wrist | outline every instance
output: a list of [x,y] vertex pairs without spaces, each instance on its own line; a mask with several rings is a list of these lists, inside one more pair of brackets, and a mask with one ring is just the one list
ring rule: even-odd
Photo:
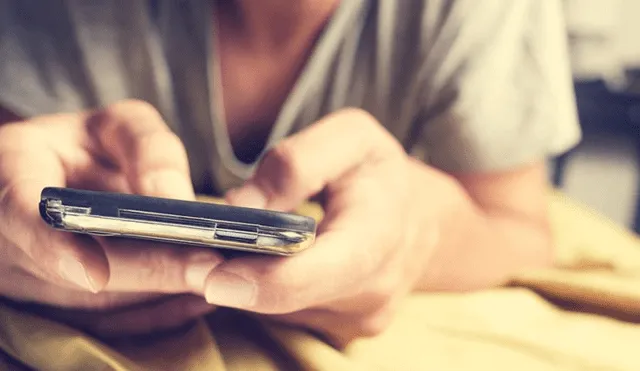
[[[461,291],[491,287],[505,283],[521,270],[548,266],[552,259],[551,237],[545,217],[532,217],[517,210],[494,208],[485,209],[478,204],[456,178],[419,163],[413,163],[412,179],[413,189],[411,203],[413,211],[411,220],[415,220],[415,252],[421,249],[430,249],[422,263],[421,275],[414,285],[415,289],[432,291],[445,290]],[[433,244],[428,246],[427,241]]]
[[427,166],[415,159],[410,159],[411,175],[411,186],[410,198],[413,232],[411,241],[413,249],[419,257],[420,273],[414,283],[414,289],[424,289],[428,287],[437,287],[442,279],[443,272],[455,264],[455,259],[458,254],[455,250],[461,243],[460,239],[465,225],[471,223],[469,219],[475,216],[468,212],[461,212],[461,210],[467,211],[469,204],[468,197],[461,186],[452,176],[437,169]]

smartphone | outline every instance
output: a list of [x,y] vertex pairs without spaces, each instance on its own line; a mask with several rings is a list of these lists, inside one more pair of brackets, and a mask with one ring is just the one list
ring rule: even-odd
[[39,208],[41,216],[45,222],[54,228],[64,231],[101,236],[115,236],[226,249],[286,256],[298,253],[309,247],[315,239],[316,223],[313,218],[287,213],[198,202],[176,200],[125,194],[49,187],[42,190]]

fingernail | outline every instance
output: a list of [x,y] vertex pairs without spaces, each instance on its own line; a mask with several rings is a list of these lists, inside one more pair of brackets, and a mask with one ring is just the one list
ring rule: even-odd
[[190,180],[183,174],[174,170],[163,170],[147,175],[145,179],[142,182],[142,190],[143,194],[152,196],[187,200],[191,200],[195,198],[193,187]]
[[228,196],[228,200],[232,205],[237,206],[260,209],[265,208],[267,203],[267,199],[263,192],[256,186],[252,184],[247,184],[239,188],[229,191]]
[[67,256],[61,258],[58,264],[58,271],[63,278],[83,288],[95,293],[99,291],[98,287],[88,274],[87,270],[82,263],[73,257]]
[[216,267],[217,263],[209,261],[193,263],[187,267],[185,274],[185,280],[188,286],[194,290],[201,293],[204,289],[204,285],[207,278],[211,271]]
[[211,304],[222,306],[238,308],[249,308],[254,305],[256,297],[256,285],[244,279],[237,275],[231,273],[220,271],[215,271],[207,278],[207,286],[205,292],[205,299]]

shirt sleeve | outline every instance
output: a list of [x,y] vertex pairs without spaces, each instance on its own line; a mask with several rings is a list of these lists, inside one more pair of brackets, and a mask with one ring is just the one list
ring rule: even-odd
[[578,143],[581,135],[575,107],[575,100],[568,56],[566,34],[560,0],[462,0],[448,2],[449,6],[437,22],[439,26],[431,33],[436,35],[429,43],[420,76],[425,81],[421,99],[418,136],[413,151],[429,163],[448,172],[469,172],[506,170],[562,153]]
[[74,42],[71,26],[66,18],[66,9],[56,1],[43,3],[32,1],[5,0],[0,3],[0,105],[21,117],[25,117],[68,110],[76,110],[87,105],[87,98],[82,93],[82,87],[86,91],[81,55]]

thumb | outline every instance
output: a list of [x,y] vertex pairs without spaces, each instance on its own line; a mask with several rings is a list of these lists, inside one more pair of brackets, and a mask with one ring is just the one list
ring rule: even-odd
[[87,121],[87,129],[101,151],[124,172],[130,187],[134,193],[151,196],[190,200],[195,198],[190,175],[187,154],[182,142],[167,126],[158,112],[148,103],[136,101],[127,101],[115,104],[93,114]]

